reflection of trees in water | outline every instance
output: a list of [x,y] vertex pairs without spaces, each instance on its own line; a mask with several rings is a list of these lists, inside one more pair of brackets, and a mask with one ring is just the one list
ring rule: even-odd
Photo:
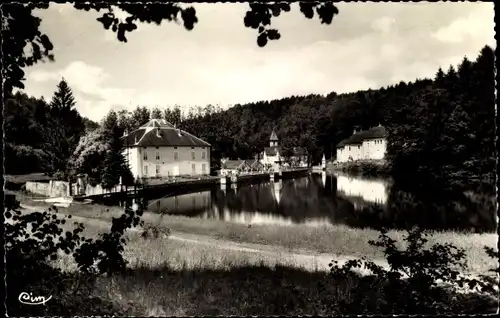
[[[236,191],[232,189],[227,189],[226,191],[216,190],[214,200],[217,207],[218,211],[227,211],[231,214],[253,213],[258,212],[264,214],[287,217],[291,218],[295,223],[301,223],[310,218],[317,218],[332,217],[336,202],[331,196],[326,196],[324,188],[320,178],[311,177],[297,179],[277,181],[273,183],[270,182],[243,186]],[[280,197],[279,203],[276,196]]]
[[[367,227],[378,228],[382,227],[402,229],[408,229],[415,225],[423,228],[437,230],[467,230],[478,232],[491,231],[496,230],[495,205],[492,199],[484,195],[469,196],[457,191],[438,192],[428,193],[411,193],[400,190],[397,186],[392,186],[389,193],[388,202],[385,208],[373,205],[365,206],[360,209],[355,209],[352,215],[347,214],[345,220],[346,224],[357,227]],[[344,207],[338,210],[344,212]]]
[[145,204],[148,208],[148,210],[164,214],[179,214],[191,216],[196,216],[210,209],[212,202],[211,198],[212,196],[211,191],[200,191],[202,192],[197,192],[155,199],[148,199]]
[[312,175],[306,178],[279,181],[281,185],[271,182],[240,186],[237,190],[229,187],[224,191],[217,187],[212,190],[164,198],[156,202],[152,198],[142,204],[149,205],[149,211],[219,219],[220,217],[242,220],[254,218],[264,221],[265,219],[298,223],[303,223],[313,220],[327,220],[331,223],[344,224],[354,227],[365,227],[376,228],[383,227],[404,229],[416,225],[430,229],[451,229],[480,231],[491,231],[496,228],[495,201],[491,197],[465,194],[461,191],[433,191],[429,193],[420,193],[405,191],[392,184],[387,190],[387,203],[383,205],[372,205],[360,196],[356,197],[337,194],[337,179],[329,175],[324,182],[321,175]]

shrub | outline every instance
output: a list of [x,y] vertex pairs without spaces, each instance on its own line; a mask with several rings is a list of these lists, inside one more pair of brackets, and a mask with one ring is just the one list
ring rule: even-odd
[[171,231],[168,227],[162,226],[157,227],[159,226],[149,225],[149,224],[143,226],[143,230],[141,234],[142,239],[147,239],[151,237],[156,238],[157,238],[161,235],[165,238],[170,236],[171,232]]
[[[122,256],[123,248],[126,241],[123,237],[125,230],[133,225],[139,225],[141,210],[136,212],[127,207],[124,214],[119,218],[113,218],[112,225],[109,233],[102,234],[96,239],[81,237],[84,228],[83,224],[75,222],[76,228],[72,231],[64,231],[62,227],[72,216],[59,218],[55,207],[44,212],[21,213],[18,200],[11,200],[6,203],[4,215],[6,220],[5,225],[5,247],[7,298],[7,310],[9,314],[16,316],[58,314],[114,314],[113,309],[99,300],[91,299],[92,285],[98,274],[106,274],[110,275],[125,269],[126,263]],[[79,269],[79,274],[66,274],[52,267],[50,261],[56,261],[60,252],[72,255]],[[31,292],[35,295],[45,295],[50,292],[55,297],[45,306],[27,306],[20,303],[17,298],[21,292]],[[73,283],[68,285],[68,280]]]
[[[352,270],[363,267],[373,274],[367,280],[369,289],[380,288],[380,302],[376,305],[381,307],[377,309],[387,313],[426,314],[433,314],[453,311],[453,298],[457,304],[458,294],[438,283],[451,284],[457,284],[461,287],[466,285],[473,290],[488,292],[493,290],[491,284],[487,282],[460,276],[460,272],[466,270],[465,251],[450,244],[435,244],[428,248],[424,248],[427,242],[426,234],[418,228],[413,228],[404,239],[407,248],[402,250],[397,248],[396,241],[389,237],[386,230],[382,230],[377,241],[370,241],[368,244],[383,248],[385,257],[389,266],[388,270],[364,258],[348,261],[343,266],[339,266],[337,260],[329,264],[331,275],[338,279],[344,279],[359,276]],[[373,313],[372,308],[356,299],[352,299],[349,303],[341,304],[348,310],[360,311],[366,313]]]

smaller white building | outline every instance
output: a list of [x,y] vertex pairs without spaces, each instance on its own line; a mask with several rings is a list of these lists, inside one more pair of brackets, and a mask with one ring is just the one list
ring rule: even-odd
[[381,160],[385,158],[387,144],[385,127],[380,125],[367,130],[358,132],[355,130],[352,136],[340,142],[337,146],[337,162],[341,163],[344,162],[362,160]]
[[280,167],[284,166],[286,161],[290,161],[293,166],[300,167],[307,167],[307,149],[300,147],[294,147],[292,150],[292,154],[289,158],[285,158],[282,153],[282,149],[278,144],[278,138],[273,128],[270,138],[270,146],[265,148],[263,152],[260,155],[260,161],[264,167],[273,169],[274,171],[278,171]]
[[249,164],[247,160],[224,160],[221,165],[220,174],[222,176],[226,176],[237,175],[241,173],[248,172],[251,170],[251,166]]

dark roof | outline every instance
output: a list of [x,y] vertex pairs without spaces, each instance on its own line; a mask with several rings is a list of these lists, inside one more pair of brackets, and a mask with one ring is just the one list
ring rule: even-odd
[[257,159],[252,159],[250,160],[246,160],[246,163],[251,167],[259,166],[263,164]]
[[240,168],[245,165],[247,165],[249,164],[245,161],[247,160],[227,160],[222,166],[223,169],[236,169]]
[[163,119],[153,119],[144,125],[140,127],[142,128],[151,127],[172,128],[176,128],[172,124]]
[[[280,147],[278,146],[274,146],[270,147],[266,147],[265,150],[264,150],[267,156],[276,156],[279,151],[280,151]],[[307,155],[307,151],[305,148],[301,147],[294,147],[293,150],[293,155],[296,156],[302,156]]]
[[173,146],[185,146],[208,147],[210,144],[182,130],[176,128],[171,124],[163,120],[154,119],[143,126],[127,135],[122,137],[123,145],[129,147],[150,147]]
[[387,136],[387,134],[386,130],[384,126],[376,126],[378,127],[373,127],[368,130],[358,132],[354,134],[348,138],[343,140],[339,143],[338,143],[336,147],[340,148],[348,144],[359,144],[363,143],[364,140],[380,138],[383,138]]
[[277,134],[276,134],[274,129],[273,129],[270,137],[270,141],[278,141],[278,139]]
[[266,155],[269,156],[276,156],[279,150],[279,147],[277,146],[273,146],[271,147],[266,147],[264,150]]

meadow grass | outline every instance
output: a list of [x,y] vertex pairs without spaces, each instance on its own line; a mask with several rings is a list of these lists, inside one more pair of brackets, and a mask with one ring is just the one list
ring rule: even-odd
[[[277,246],[290,252],[340,255],[380,259],[384,257],[382,249],[369,245],[369,240],[376,240],[379,234],[376,230],[366,228],[362,229],[353,228],[343,225],[319,226],[319,227],[295,225],[283,226],[284,225],[254,224],[250,228],[245,224],[228,222],[212,219],[193,218],[181,216],[144,212],[142,219],[145,223],[159,227],[167,227],[174,233],[181,233],[204,236],[220,240],[225,240],[240,243],[260,244],[267,246]],[[450,243],[466,251],[466,260],[469,272],[474,273],[485,274],[489,269],[497,266],[496,261],[488,256],[484,250],[484,246],[496,247],[498,238],[496,234],[489,234],[465,233],[449,231],[432,231],[428,238],[428,244],[443,243]],[[119,217],[122,213],[122,209],[115,207],[110,207],[99,205],[80,205],[76,204],[66,208],[60,208],[59,211],[66,214],[109,221],[114,217]],[[388,233],[394,239],[403,247],[403,240],[407,231],[393,230]]]
[[[397,302],[411,301],[410,294],[398,300],[388,299],[381,284],[373,282],[370,277],[347,277],[342,279],[330,277],[324,270],[306,270],[292,260],[286,260],[275,257],[266,258],[261,255],[242,251],[225,251],[200,245],[163,238],[144,239],[136,232],[129,232],[124,254],[129,263],[129,269],[125,273],[109,277],[98,278],[93,289],[93,296],[124,310],[130,315],[150,316],[223,315],[326,315],[357,313],[395,313],[405,311],[405,304]],[[443,300],[448,306],[448,313],[493,313],[497,304],[491,299],[473,299],[458,295],[451,295]],[[87,223],[83,235],[93,237],[107,230],[106,223],[95,220]],[[61,258],[53,264],[66,272],[73,272],[76,268],[68,256],[61,254]],[[72,224],[64,224],[65,229],[72,229]]]

